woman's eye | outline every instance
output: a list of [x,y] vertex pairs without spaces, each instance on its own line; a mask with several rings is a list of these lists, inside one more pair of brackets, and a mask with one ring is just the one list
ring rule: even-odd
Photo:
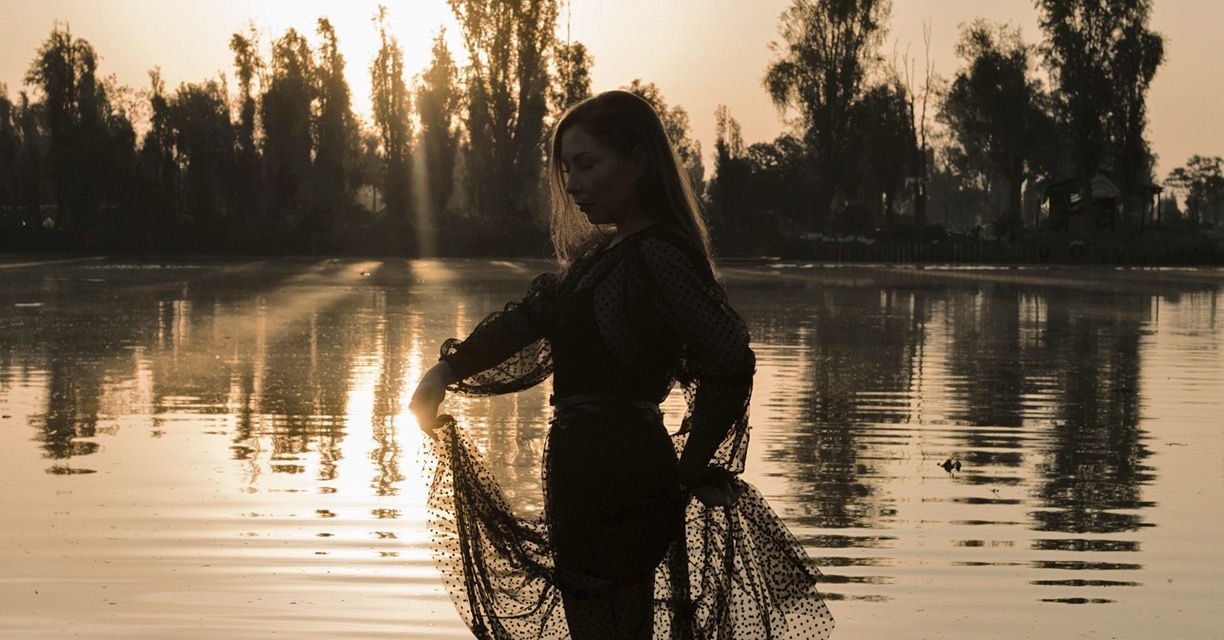
[[[584,171],[588,170],[593,167],[595,163],[591,162],[593,163],[577,164],[573,165],[572,168],[580,171]],[[566,175],[570,174],[571,166],[563,165],[561,169],[561,172]]]

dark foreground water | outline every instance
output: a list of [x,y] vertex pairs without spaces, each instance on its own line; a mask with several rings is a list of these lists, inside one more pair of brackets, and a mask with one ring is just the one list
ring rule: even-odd
[[[406,405],[418,378],[435,360],[441,339],[464,336],[483,316],[522,294],[546,262],[301,260],[134,264],[101,259],[50,261],[0,258],[0,636],[15,638],[466,637],[433,567],[424,526],[423,440]],[[1224,303],[1224,272],[1183,270],[900,268],[790,264],[725,269],[730,296],[750,324],[758,357],[747,480],[759,487],[821,564],[839,638],[1224,638]],[[527,513],[540,507],[539,464],[549,411],[547,382],[519,395],[480,399],[448,398],[441,409],[457,416],[487,450],[515,505]],[[669,427],[677,428],[681,397],[664,406]],[[938,464],[958,457],[959,472]]]

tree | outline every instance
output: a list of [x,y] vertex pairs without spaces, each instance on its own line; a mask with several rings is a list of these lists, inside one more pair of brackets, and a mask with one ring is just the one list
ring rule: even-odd
[[445,32],[444,28],[433,41],[431,65],[422,73],[417,90],[416,104],[421,126],[420,137],[427,173],[425,182],[429,192],[427,200],[433,212],[442,213],[452,194],[455,175],[455,167],[459,144],[459,133],[456,126],[462,97],[458,85],[458,70],[444,40]]
[[815,192],[811,161],[802,140],[789,133],[783,133],[773,141],[754,143],[747,148],[746,154],[751,166],[752,179],[750,189],[755,207],[764,213],[774,212],[785,226],[791,230],[802,229],[810,216],[810,202]]
[[19,101],[16,112],[16,123],[20,139],[20,153],[17,160],[18,183],[20,190],[18,198],[23,210],[21,218],[26,227],[35,228],[40,224],[40,206],[47,198],[47,182],[44,167],[47,143],[45,134],[40,126],[41,114],[41,105],[32,104],[28,94],[24,91],[19,93]]
[[550,94],[553,111],[558,114],[571,105],[592,96],[590,71],[593,65],[593,60],[585,45],[580,42],[557,43],[554,57],[556,69],[555,82]]
[[1019,29],[1005,25],[992,25],[983,20],[978,20],[963,28],[956,51],[963,64],[952,80],[939,115],[969,163],[970,170],[1003,178],[1007,186],[1007,206],[1002,219],[1004,228],[1013,229],[1022,226],[1022,187],[1033,173],[1040,146],[1050,133],[1045,109],[1047,100],[1040,81],[1029,76],[1031,47],[1022,42]]
[[[928,121],[927,112],[929,99],[933,90],[934,69],[930,53],[931,32],[930,23],[924,23],[923,28],[924,58],[924,74],[921,90],[916,86],[914,64],[907,54],[902,57],[902,70],[898,73],[894,64],[894,75],[902,84],[908,108],[910,134],[917,142],[914,152],[913,164],[914,174],[908,184],[912,187],[914,218],[914,231],[921,236],[927,223],[928,193],[932,153],[928,146]],[[917,107],[917,95],[921,95],[921,109]]]
[[256,143],[257,119],[257,102],[254,84],[264,69],[264,64],[258,53],[257,45],[258,39],[254,24],[250,24],[247,33],[233,33],[230,42],[230,49],[234,56],[234,64],[240,92],[239,111],[235,131],[236,159],[234,189],[234,211],[239,220],[234,229],[239,232],[253,230],[259,221],[261,210],[262,191],[260,153]]
[[909,110],[910,103],[905,86],[896,79],[873,86],[856,106],[857,126],[863,137],[864,159],[870,174],[874,179],[873,200],[878,203],[882,195],[882,210],[886,226],[895,226],[895,206],[896,196],[904,187],[906,177],[912,174],[917,153],[917,146]]
[[741,245],[746,239],[746,233],[751,231],[749,223],[754,213],[749,188],[752,175],[751,163],[746,154],[739,124],[731,115],[726,105],[718,105],[715,111],[716,134],[715,143],[715,164],[708,191],[709,195],[711,217],[715,220],[714,234],[724,247],[739,250],[745,248]]
[[315,71],[315,79],[318,102],[315,126],[314,186],[317,230],[333,230],[342,216],[350,212],[354,190],[351,178],[351,163],[355,155],[354,148],[358,145],[357,122],[351,108],[350,91],[344,76],[345,60],[340,52],[335,30],[325,17],[317,20],[317,33],[321,39]]
[[225,91],[217,81],[209,81],[202,83],[181,85],[167,105],[166,118],[175,159],[182,172],[183,183],[180,201],[193,230],[207,237],[217,233],[217,224],[228,208],[232,192],[234,136],[229,117]]
[[543,136],[549,84],[547,54],[552,49],[558,9],[557,0],[447,0],[461,27],[470,63],[466,71],[468,152],[467,169],[471,199],[478,211],[495,218],[530,220],[544,153]]
[[1224,219],[1224,160],[1220,157],[1207,157],[1195,155],[1189,159],[1184,167],[1178,167],[1171,171],[1166,180],[1166,184],[1173,188],[1183,197],[1185,204],[1185,218],[1197,224],[1205,223],[1218,227]]
[[404,78],[403,53],[398,41],[388,30],[386,24],[386,8],[380,5],[375,20],[378,27],[380,47],[371,68],[373,113],[375,125],[379,133],[383,156],[383,190],[386,212],[398,228],[397,234],[405,230],[409,217],[410,179],[409,156],[412,133],[410,117],[410,97]]
[[107,133],[110,106],[104,85],[97,77],[97,54],[86,40],[73,37],[67,26],[56,25],[48,38],[40,48],[26,75],[26,82],[37,86],[43,93],[42,108],[43,118],[49,135],[51,182],[59,207],[57,225],[63,229],[84,231],[93,225],[105,187],[104,176],[97,168],[103,166],[101,155]]
[[[15,104],[10,100],[6,85],[0,82],[0,207],[15,205],[19,200],[19,162],[21,142],[19,130],[18,112]],[[0,217],[0,225],[7,222]]]
[[689,116],[684,108],[679,106],[669,107],[659,88],[652,82],[645,83],[635,78],[630,84],[621,89],[635,94],[650,103],[660,119],[688,175],[695,194],[702,196],[705,192],[704,168],[700,141],[693,140],[690,134]]
[[267,182],[268,211],[272,223],[283,232],[294,230],[303,222],[311,205],[309,183],[311,175],[313,143],[311,113],[315,96],[313,63],[309,43],[292,27],[273,44],[270,83],[261,100],[261,122],[264,138],[264,165]]
[[174,140],[169,103],[165,94],[165,86],[158,67],[149,71],[150,83],[150,114],[149,127],[144,136],[139,155],[145,194],[141,227],[153,236],[168,237],[167,231],[179,223],[176,190],[178,179],[178,167],[175,159]]
[[764,81],[773,102],[779,109],[796,108],[800,115],[799,124],[808,153],[815,165],[817,195],[809,224],[815,225],[827,222],[835,199],[846,195],[849,183],[854,177],[857,142],[852,124],[855,107],[862,97],[866,69],[876,60],[890,10],[889,0],[793,0],[792,6],[783,13],[780,27],[784,45],[770,42],[770,47],[779,57],[769,65]]
[[1163,37],[1148,28],[1152,0],[1036,0],[1045,39],[1042,49],[1046,63],[1057,80],[1056,103],[1060,121],[1064,123],[1078,179],[1083,189],[1100,170],[1110,172],[1123,192],[1129,210],[1137,206],[1136,187],[1150,181],[1154,160],[1145,137],[1147,91],[1164,57]]

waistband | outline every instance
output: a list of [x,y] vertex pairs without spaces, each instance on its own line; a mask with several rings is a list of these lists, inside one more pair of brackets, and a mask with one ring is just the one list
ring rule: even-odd
[[[593,410],[597,410],[601,406],[605,407],[618,405],[632,407],[656,419],[661,419],[663,414],[658,403],[646,400],[636,399],[609,393],[579,393],[559,397],[554,394],[549,395],[549,404],[555,406],[553,423],[557,424],[556,417],[568,413],[589,413]],[[576,411],[573,409],[580,406],[585,407]]]

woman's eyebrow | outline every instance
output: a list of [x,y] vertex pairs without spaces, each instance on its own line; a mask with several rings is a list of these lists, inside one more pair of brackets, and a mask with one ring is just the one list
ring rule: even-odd
[[575,154],[569,160],[575,160],[581,157],[586,156],[594,156],[595,154],[591,152],[587,151],[583,151]]

